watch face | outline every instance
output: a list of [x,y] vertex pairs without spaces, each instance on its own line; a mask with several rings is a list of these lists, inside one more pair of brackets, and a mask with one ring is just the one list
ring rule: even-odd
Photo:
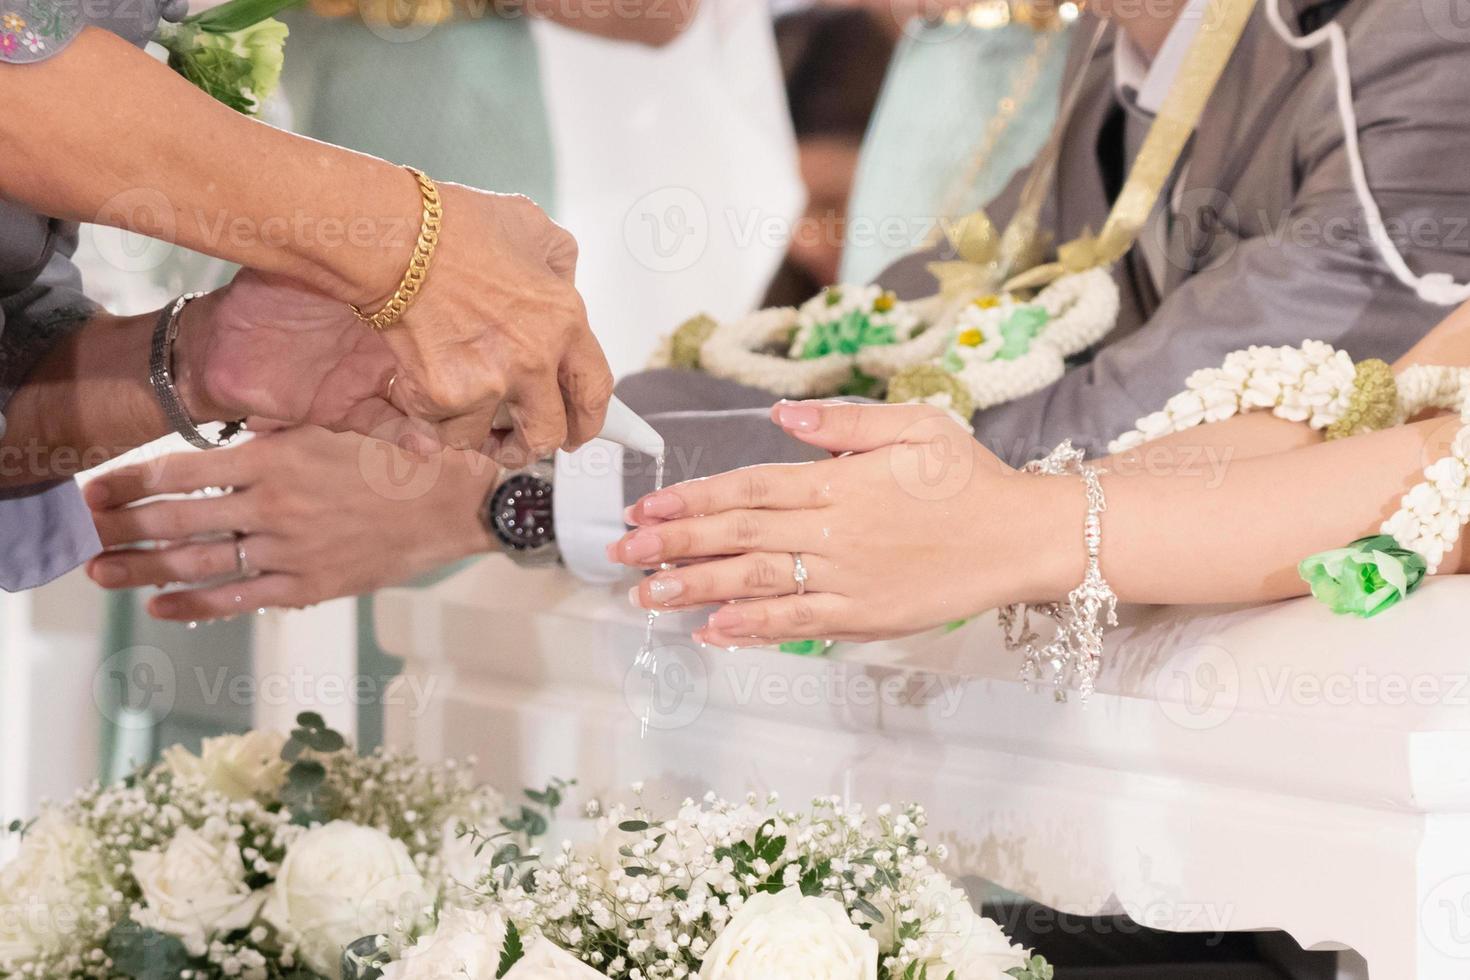
[[552,491],[549,483],[531,474],[519,474],[507,480],[494,494],[491,502],[492,512],[490,516],[492,529],[503,544],[514,550],[530,550],[546,546],[555,540],[552,513]]

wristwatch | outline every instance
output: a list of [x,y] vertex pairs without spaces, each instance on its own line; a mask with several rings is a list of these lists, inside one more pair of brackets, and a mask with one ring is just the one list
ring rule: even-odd
[[512,474],[489,492],[482,505],[479,516],[482,524],[500,543],[509,557],[519,565],[540,567],[556,563],[561,556],[556,541],[553,510],[553,467],[549,459]]

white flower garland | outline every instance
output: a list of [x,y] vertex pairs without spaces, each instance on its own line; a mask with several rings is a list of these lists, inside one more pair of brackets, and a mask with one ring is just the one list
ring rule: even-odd
[[1457,410],[1465,424],[1452,441],[1450,454],[1424,469],[1424,480],[1406,494],[1398,511],[1380,526],[1381,532],[1392,536],[1404,547],[1417,552],[1425,558],[1430,576],[1435,574],[1446,553],[1453,549],[1466,523],[1470,521],[1470,369],[1425,366],[1410,368],[1400,376],[1400,405],[1403,418],[1409,418],[1429,409]]
[[1299,347],[1253,347],[1229,354],[1221,367],[1195,371],[1186,381],[1186,390],[1168,400],[1163,409],[1139,420],[1135,429],[1117,438],[1108,446],[1111,453],[1123,452],[1159,438],[1206,423],[1220,422],[1243,412],[1262,409],[1288,421],[1307,422],[1313,429],[1325,429],[1343,416],[1351,401],[1356,373],[1351,357],[1323,342],[1309,341]]
[[[1188,378],[1186,391],[1170,399],[1162,410],[1139,420],[1136,428],[1110,443],[1110,453],[1121,453],[1171,434],[1254,410],[1266,410],[1283,419],[1308,423],[1313,429],[1324,430],[1343,418],[1352,403],[1357,371],[1349,355],[1322,342],[1308,341],[1300,347],[1254,347],[1228,355],[1221,368],[1197,371]],[[1381,525],[1380,532],[1391,536],[1403,547],[1424,556],[1431,576],[1455,544],[1470,516],[1470,367],[1413,366],[1398,374],[1395,425],[1429,410],[1458,412],[1465,425],[1453,440],[1450,454],[1424,469],[1424,480],[1405,494],[1400,509]]]
[[[885,293],[878,286],[840,286],[824,292],[797,309],[767,309],[716,327],[699,350],[699,367],[713,375],[764,389],[789,399],[835,395],[852,377],[854,369],[884,382],[909,367],[935,363],[951,355],[960,361],[956,376],[973,396],[977,410],[1025,396],[1057,380],[1065,371],[1065,359],[1102,339],[1115,325],[1120,303],[1117,286],[1107,269],[1095,269],[1062,277],[1030,301],[1020,302],[1011,297],[932,297],[913,303],[900,302],[885,311],[878,304]],[[833,353],[809,359],[799,357],[820,325],[841,319],[853,312],[864,312],[875,326],[892,327],[897,343],[868,346],[853,354]],[[1002,327],[1016,312],[1030,307],[1045,312],[1047,319],[1023,355],[1005,360],[996,358],[1005,345]],[[980,339],[974,345],[956,342],[970,332]],[[788,346],[789,355],[771,351]]]

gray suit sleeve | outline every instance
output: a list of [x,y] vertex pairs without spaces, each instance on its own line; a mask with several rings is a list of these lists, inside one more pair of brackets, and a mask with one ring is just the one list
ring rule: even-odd
[[[1012,464],[1037,456],[1069,437],[1095,454],[1144,415],[1159,409],[1193,370],[1218,365],[1227,353],[1251,345],[1296,345],[1309,338],[1326,341],[1360,358],[1397,359],[1450,312],[1421,300],[1393,277],[1370,242],[1349,177],[1342,130],[1329,85],[1312,93],[1318,109],[1297,142],[1297,187],[1286,219],[1243,241],[1169,294],[1147,324],[1131,335],[1101,349],[1089,364],[1074,369],[1052,388],[977,415],[977,436]],[[1470,33],[1435,29],[1434,16],[1449,0],[1427,0],[1422,4],[1378,4],[1353,27],[1350,55],[1365,168],[1389,230],[1415,273],[1444,272],[1463,282],[1470,276],[1470,105],[1462,97],[1470,77],[1465,45]],[[1260,216],[1235,214],[1234,221],[1259,222]],[[1442,25],[1452,24],[1449,10],[1440,10]]]
[[75,228],[60,237],[56,247],[38,277],[29,286],[0,299],[0,438],[5,432],[4,408],[28,376],[56,345],[101,309],[83,295],[80,272],[70,259],[76,246]]
[[[0,490],[0,589],[15,591],[36,587],[74,568],[100,550],[100,544],[89,512],[73,480],[52,481]],[[31,285],[0,300],[0,411],[33,369],[63,339],[98,310],[81,292],[80,275],[69,259],[74,241],[64,241],[52,254],[40,276]],[[9,478],[24,473],[33,452],[45,448],[10,445],[0,448],[0,463]],[[0,438],[4,433],[4,417],[0,414]]]

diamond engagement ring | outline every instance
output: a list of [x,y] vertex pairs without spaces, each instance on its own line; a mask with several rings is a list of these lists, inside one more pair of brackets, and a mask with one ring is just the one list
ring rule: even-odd
[[797,586],[797,595],[801,596],[805,594],[809,575],[800,553],[793,552],[794,568],[793,576]]

